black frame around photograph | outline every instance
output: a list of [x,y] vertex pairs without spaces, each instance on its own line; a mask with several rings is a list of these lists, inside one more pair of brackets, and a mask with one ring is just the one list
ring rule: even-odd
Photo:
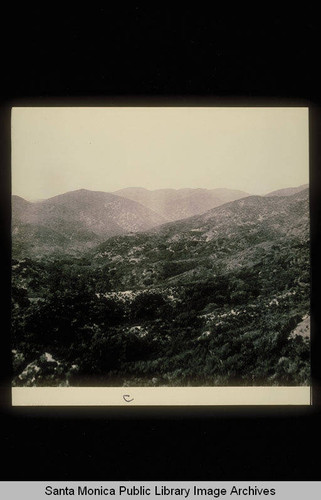
[[[258,23],[253,33],[263,44],[249,44],[246,49],[233,43],[228,50],[221,41],[227,27],[232,30],[239,23],[219,20],[208,22],[208,29],[204,30],[204,15],[192,34],[188,26],[192,26],[193,13],[189,10],[181,17],[180,31],[167,17],[164,24],[157,8],[150,22],[141,11],[131,16],[131,46],[141,57],[121,65],[126,43],[117,32],[119,22],[113,25],[104,37],[99,29],[103,24],[102,17],[95,26],[94,45],[100,42],[114,50],[109,66],[102,60],[95,64],[88,39],[80,41],[81,24],[66,15],[59,25],[62,29],[60,44],[47,26],[36,23],[20,48],[20,53],[12,53],[6,66],[1,106],[1,192],[3,288],[3,326],[1,340],[1,440],[4,460],[1,470],[0,480],[200,480],[320,480],[318,450],[320,446],[320,372],[319,305],[320,245],[319,241],[321,188],[319,170],[321,125],[319,79],[316,71],[318,26],[309,16],[288,24],[279,16]],[[10,195],[10,110],[13,105],[31,105],[36,101],[41,105],[116,105],[145,105],[177,103],[188,105],[308,106],[310,110],[310,192],[312,285],[311,303],[312,321],[311,351],[312,373],[312,407],[257,407],[103,408],[93,407],[11,408],[10,311],[10,216],[11,212]],[[146,27],[153,42],[153,58],[143,57],[139,50],[147,39],[135,33],[138,27]],[[300,39],[289,47],[284,37],[293,35],[300,29]],[[229,39],[237,40],[235,30]],[[185,55],[181,49],[192,47]],[[173,46],[181,48],[170,53]],[[61,59],[57,69],[58,51]],[[64,51],[59,50],[64,39]],[[103,17],[110,13],[103,9]]]

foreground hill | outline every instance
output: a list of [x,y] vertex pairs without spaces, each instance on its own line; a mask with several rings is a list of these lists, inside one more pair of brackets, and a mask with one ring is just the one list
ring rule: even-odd
[[40,254],[47,252],[80,250],[94,245],[111,236],[132,232],[142,231],[165,222],[163,217],[138,203],[109,193],[84,190],[80,190],[53,197],[43,201],[31,203],[16,196],[12,196],[12,222],[13,248],[14,254]]
[[[308,189],[293,195],[273,198],[253,196],[230,202],[189,219],[164,224],[156,229],[129,235],[117,235],[77,257],[48,255],[36,260],[26,257],[13,259],[12,308],[14,385],[135,386],[309,385],[310,364],[309,355],[309,303],[310,287]],[[29,204],[17,199],[17,207],[28,211]],[[62,204],[55,202],[54,207],[66,209],[63,197]]]
[[225,203],[231,201],[248,196],[248,193],[238,190],[234,190],[222,188],[214,189],[165,189],[149,190],[142,188],[127,188],[116,191],[115,194],[122,196],[140,203],[145,206],[160,214],[167,219],[173,221],[190,217],[197,214],[200,214],[210,209]]

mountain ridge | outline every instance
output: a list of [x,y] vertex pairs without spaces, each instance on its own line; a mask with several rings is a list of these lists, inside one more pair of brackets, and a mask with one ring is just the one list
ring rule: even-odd
[[[12,197],[12,233],[16,241],[20,239],[20,243],[28,247],[28,242],[34,246],[35,241],[29,241],[28,234],[28,229],[32,228],[34,234],[39,232],[44,235],[43,227],[50,233],[50,238],[39,238],[39,246],[50,252],[56,250],[54,240],[54,232],[68,241],[67,248],[71,249],[73,245],[78,249],[95,244],[99,241],[114,235],[143,230],[164,223],[165,219],[149,209],[138,203],[110,193],[91,191],[83,189],[69,192],[38,202],[29,202],[20,197]],[[63,245],[59,243],[57,247],[63,250]]]
[[129,287],[132,283],[149,283],[153,286],[161,280],[164,273],[171,282],[189,282],[192,276],[196,281],[200,279],[210,279],[212,275],[224,273],[230,266],[239,267],[239,257],[245,266],[252,266],[256,259],[255,254],[268,253],[273,245],[291,245],[291,241],[296,245],[306,245],[309,239],[308,189],[289,197],[279,197],[276,202],[271,198],[255,196],[234,201],[213,209],[204,214],[179,221],[168,223],[143,233],[139,233],[131,237],[123,236],[112,238],[92,249],[91,258],[95,261],[111,265],[125,266],[126,272],[125,286]]
[[308,188],[309,186],[309,184],[304,184],[296,187],[284,188],[270,192],[264,195],[265,197],[286,196],[290,196]]
[[[280,218],[286,206],[294,199],[307,198],[308,194],[308,188],[282,196],[266,196],[250,195],[220,204],[201,213],[187,217],[185,212],[180,219],[170,220],[140,203],[113,193],[82,189],[71,191],[37,202],[30,202],[17,195],[12,195],[12,224],[13,246],[14,252],[30,251],[34,254],[39,246],[39,254],[46,252],[51,253],[56,251],[65,252],[81,251],[86,248],[94,247],[111,237],[140,232],[163,233],[177,227],[194,229],[206,225],[229,224],[229,218],[233,217],[235,222],[242,223],[242,213],[246,219],[250,215],[245,213],[249,210],[254,221],[256,209],[264,210],[269,212],[269,218],[273,212],[275,218]],[[193,196],[197,198],[199,191],[204,200],[204,193],[211,190],[189,190],[188,201],[192,207]],[[185,201],[186,188],[180,191],[182,196],[181,201]],[[259,217],[265,217],[263,211]],[[221,191],[227,191],[222,188],[217,188]],[[288,213],[291,219],[294,214]]]

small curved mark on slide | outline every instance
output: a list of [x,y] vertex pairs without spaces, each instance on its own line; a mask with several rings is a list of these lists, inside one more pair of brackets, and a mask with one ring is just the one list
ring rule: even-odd
[[130,402],[134,400],[134,398],[130,399],[127,398],[130,398],[130,395],[126,394],[124,395],[123,396],[124,401],[129,403]]

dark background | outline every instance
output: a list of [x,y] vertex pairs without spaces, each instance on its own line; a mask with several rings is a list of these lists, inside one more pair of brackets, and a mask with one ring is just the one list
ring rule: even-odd
[[[249,15],[230,8],[229,16],[220,15],[217,9],[203,10],[185,6],[177,12],[172,8],[129,6],[95,8],[77,5],[77,9],[60,8],[55,4],[44,4],[43,8],[14,6],[4,12],[1,23],[2,32],[0,149],[1,157],[1,283],[5,292],[2,299],[1,368],[2,379],[0,428],[3,463],[0,469],[0,480],[311,480],[320,480],[320,383],[319,294],[318,290],[320,245],[318,239],[320,223],[320,122],[321,84],[319,71],[320,31],[316,11],[262,12],[263,6]],[[245,408],[61,408],[10,408],[10,106],[19,104],[28,105],[265,105],[310,105],[311,222],[313,278],[312,283],[312,363],[314,407],[308,408],[260,407]]]

